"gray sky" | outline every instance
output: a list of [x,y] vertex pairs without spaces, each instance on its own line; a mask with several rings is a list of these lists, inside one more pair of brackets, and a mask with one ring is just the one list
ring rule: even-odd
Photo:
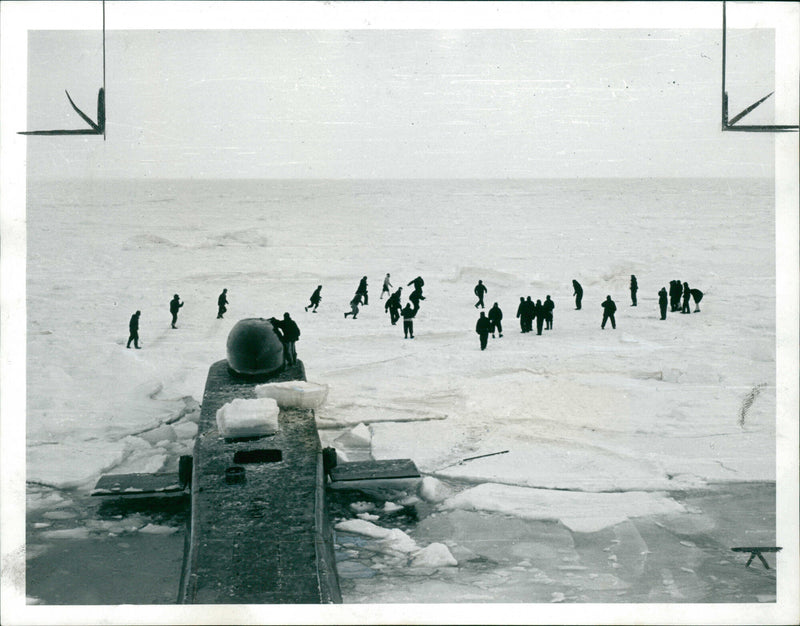
[[[720,132],[721,30],[598,29],[586,30],[521,29],[517,30],[165,30],[107,31],[107,142],[98,137],[29,137],[28,170],[31,177],[107,177],[380,178],[462,178],[640,176],[773,176],[774,135]],[[85,112],[95,117],[97,90],[102,83],[101,31],[33,31],[29,38],[28,128],[80,128],[84,124],[70,108],[64,88]],[[771,29],[730,32],[728,78],[732,115],[774,89],[774,41]],[[769,100],[747,118],[749,123],[773,123],[774,110]]]

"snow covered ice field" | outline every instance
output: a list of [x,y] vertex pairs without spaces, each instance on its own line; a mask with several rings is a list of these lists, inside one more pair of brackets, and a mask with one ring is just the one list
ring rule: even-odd
[[[645,571],[659,540],[645,531],[716,536],[723,548],[774,539],[774,510],[748,518],[747,537],[699,510],[689,494],[722,484],[775,481],[775,287],[773,186],[771,180],[633,179],[484,181],[108,181],[29,184],[27,215],[27,469],[29,513],[56,512],[88,493],[100,474],[176,470],[178,455],[190,453],[208,367],[225,356],[225,338],[237,319],[291,314],[303,332],[297,347],[309,380],[331,386],[327,402],[316,414],[324,446],[356,426],[350,447],[336,446],[350,458],[412,458],[428,480],[423,504],[431,514],[392,536],[340,532],[345,602],[524,601],[631,601],[624,593]],[[686,560],[658,570],[656,584],[641,601],[719,601],[694,569],[708,548],[685,540]],[[402,323],[391,327],[379,295],[387,271],[396,290],[420,274],[426,282],[413,340],[403,340]],[[657,291],[677,278],[705,292],[700,313],[658,319]],[[504,312],[504,334],[479,351],[473,288],[479,278],[488,286],[487,308],[497,301]],[[555,302],[554,330],[522,335],[514,315],[521,295],[543,300],[549,293]],[[60,536],[45,525],[28,535],[39,555],[65,538],[90,539],[122,529],[68,522]],[[369,301],[355,321],[342,316],[362,275],[369,278]],[[617,328],[600,330],[601,302],[609,293],[617,303]],[[141,350],[125,350],[128,318],[139,309]],[[316,315],[302,310],[317,284],[323,284],[321,305]],[[176,292],[186,302],[172,331],[168,302]],[[224,320],[216,319],[216,297],[226,287],[230,303]],[[583,309],[574,311],[572,278],[584,285]],[[639,278],[639,306],[630,307],[629,275]],[[441,542],[458,565],[435,549],[420,556],[420,549]],[[390,527],[364,509],[361,521]],[[480,550],[489,528],[496,548]],[[508,450],[504,453],[460,464],[464,458]]]

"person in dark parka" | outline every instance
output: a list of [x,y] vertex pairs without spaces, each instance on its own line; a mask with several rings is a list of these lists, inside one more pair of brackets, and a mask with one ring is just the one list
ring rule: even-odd
[[666,288],[662,287],[658,294],[659,298],[659,304],[661,316],[660,320],[665,320],[667,315],[668,300],[668,296]]
[[604,329],[607,321],[610,321],[613,329],[616,329],[615,323],[615,319],[614,314],[616,310],[616,303],[612,300],[610,295],[608,295],[606,300],[601,305],[604,310],[601,328]]
[[529,295],[524,302],[524,308],[523,313],[525,324],[525,332],[531,332],[534,319],[536,318],[536,306]]
[[690,292],[691,295],[694,300],[696,308],[695,308],[694,312],[700,312],[699,304],[703,297],[703,292],[697,289],[691,289]]
[[129,336],[126,347],[129,348],[132,341],[134,343],[135,349],[140,349],[138,342],[139,338],[138,334],[139,324],[140,312],[138,309],[131,317],[129,321]]
[[552,329],[553,325],[553,313],[555,305],[551,299],[551,295],[547,295],[545,300],[542,304],[545,322],[546,324],[545,329],[548,330]]
[[414,332],[413,321],[418,309],[413,308],[411,304],[406,304],[405,308],[402,311],[404,335],[404,338],[414,338]]
[[223,315],[227,310],[227,305],[228,303],[226,295],[228,290],[225,288],[219,296],[218,299],[218,312],[217,319],[223,319]]
[[674,312],[678,311],[680,308],[680,302],[682,291],[681,282],[678,280],[674,280],[670,282],[670,297],[671,311]]
[[544,307],[540,299],[537,299],[535,304],[534,315],[536,320],[537,334],[541,336],[545,319],[545,312]]
[[385,306],[385,311],[389,313],[391,324],[395,326],[400,317],[402,308],[401,299],[402,286],[387,299]]
[[525,301],[524,297],[520,297],[520,302],[517,309],[516,316],[520,321],[521,332],[526,333],[524,311],[525,313]]
[[185,304],[182,302],[180,302],[179,295],[175,293],[173,298],[170,302],[170,310],[172,317],[172,321],[171,326],[173,329],[176,328],[175,323],[176,325],[179,309]]
[[297,360],[295,342],[299,340],[300,336],[300,330],[296,323],[286,311],[280,324],[283,334],[282,340],[284,349],[284,356],[287,364],[292,365],[296,364]]
[[577,280],[572,280],[574,291],[576,310],[581,310],[581,302],[583,295],[583,288]]
[[418,300],[425,300],[425,298],[422,294],[422,288],[424,285],[424,281],[420,275],[407,284],[407,286],[414,286],[414,290],[418,292]]
[[488,336],[491,329],[491,323],[487,317],[485,312],[482,311],[476,325],[476,333],[479,334],[481,350],[485,350],[486,346],[487,346]]
[[491,324],[491,329],[492,337],[495,338],[495,332],[499,332],[499,337],[503,337],[502,321],[503,315],[502,311],[499,307],[498,303],[495,302],[489,311],[487,316]]
[[355,293],[357,295],[361,296],[364,306],[368,305],[367,281],[367,277],[365,275],[361,280]]
[[637,306],[637,299],[638,283],[635,275],[631,275],[630,280],[630,286],[631,300],[632,302],[631,306]]
[[689,286],[687,282],[683,282],[683,303],[681,311],[684,314],[691,313],[690,303],[691,291]]
[[345,318],[349,315],[352,315],[353,319],[357,319],[357,316],[359,312],[358,306],[361,302],[361,294],[356,294],[350,302],[351,311],[343,313]]
[[485,308],[483,299],[485,294],[488,290],[480,279],[474,289],[474,292],[478,299],[477,303],[475,304],[475,308]]
[[420,300],[426,299],[422,295],[421,288],[415,288],[409,296],[409,299],[413,306],[415,312],[419,310],[420,306]]
[[317,287],[310,297],[310,302],[305,308],[306,312],[312,306],[312,313],[315,313],[318,306],[319,306],[321,299],[321,293],[322,285],[318,285]]

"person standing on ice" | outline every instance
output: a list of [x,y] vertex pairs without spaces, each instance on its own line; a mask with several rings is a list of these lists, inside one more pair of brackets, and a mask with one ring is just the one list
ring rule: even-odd
[[615,319],[614,314],[616,310],[616,303],[612,300],[610,295],[608,295],[606,300],[601,305],[604,310],[603,317],[601,325],[601,329],[604,329],[607,321],[610,321],[613,329],[616,329],[615,323]]
[[355,293],[357,296],[361,296],[364,305],[368,305],[367,281],[367,277],[365,275],[361,280],[357,289]]
[[138,333],[140,313],[138,309],[131,317],[129,323],[129,337],[126,346],[129,350],[131,342],[133,342],[136,349],[140,349],[138,342],[139,338]]
[[488,290],[480,279],[474,289],[474,292],[478,299],[477,303],[475,304],[475,308],[485,308],[483,299],[485,294]]
[[583,288],[577,280],[572,280],[574,291],[576,310],[581,310],[581,302],[583,295]]
[[502,321],[503,315],[502,311],[499,307],[498,303],[495,302],[488,313],[488,318],[491,324],[491,330],[492,336],[494,339],[496,330],[499,334],[499,337],[503,337]]
[[667,313],[668,299],[668,295],[665,287],[662,287],[658,294],[659,296],[659,304],[661,316],[660,320],[666,320]]
[[532,300],[531,296],[527,296],[525,304],[526,328],[526,332],[532,332],[533,328],[533,324],[537,316],[537,312],[536,303]]
[[551,296],[547,294],[546,299],[542,305],[546,325],[545,330],[551,330],[553,325],[553,311],[555,306],[553,301],[551,300]]
[[525,301],[524,297],[520,297],[520,302],[517,309],[516,316],[520,321],[521,332],[524,333],[526,332],[525,325],[525,319],[524,315],[525,305]]
[[359,312],[358,306],[361,301],[361,295],[357,293],[350,302],[351,310],[350,312],[345,312],[344,315],[345,319],[348,315],[352,315],[353,319],[356,319]]
[[170,302],[170,311],[172,316],[172,320],[171,327],[175,330],[179,309],[185,304],[182,302],[180,302],[179,295],[175,293],[173,298]]
[[217,319],[223,319],[223,316],[227,309],[226,307],[228,303],[226,295],[227,293],[227,288],[225,288],[219,296],[218,299],[218,312]]
[[537,335],[541,335],[546,315],[544,307],[540,299],[537,299],[534,309],[534,314],[536,321],[537,331]]
[[413,321],[418,309],[413,308],[410,304],[406,304],[405,308],[402,311],[402,316],[404,321],[403,325],[404,333],[404,338],[414,338],[414,332]]
[[402,308],[401,297],[402,287],[399,287],[387,300],[385,307],[385,311],[389,313],[391,324],[395,326],[400,317]]
[[686,314],[691,312],[690,303],[691,291],[687,282],[683,282],[683,303],[681,313]]
[[321,300],[321,296],[320,293],[323,285],[318,285],[317,287],[310,297],[310,302],[305,308],[306,312],[312,306],[312,313],[316,313],[316,310]]
[[630,280],[630,288],[632,305],[633,307],[637,306],[637,298],[638,284],[635,275],[631,275]]
[[480,340],[480,349],[485,350],[487,345],[489,333],[491,329],[491,323],[487,317],[485,312],[482,311],[476,325],[476,332],[479,336]]
[[681,280],[674,280],[670,282],[670,295],[671,309],[674,313],[680,309],[680,302],[682,291],[681,284]]
[[384,293],[392,295],[390,290],[393,286],[390,282],[390,275],[391,274],[387,273],[384,279],[381,293],[379,299],[383,300],[382,299]]
[[697,289],[691,289],[690,292],[691,295],[694,300],[696,308],[695,308],[694,312],[700,312],[699,304],[703,297],[703,292]]
[[300,337],[300,330],[296,323],[290,316],[288,312],[285,312],[282,320],[279,324],[283,334],[282,339],[284,351],[284,357],[288,365],[294,365],[297,361],[295,343]]

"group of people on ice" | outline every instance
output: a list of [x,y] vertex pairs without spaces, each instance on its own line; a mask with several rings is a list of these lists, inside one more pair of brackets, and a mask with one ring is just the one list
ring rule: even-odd
[[[402,286],[394,291],[388,272],[383,281],[380,299],[387,295],[384,310],[389,316],[391,325],[396,325],[402,316],[404,338],[414,339],[414,319],[420,308],[420,302],[425,299],[422,290],[425,283],[421,275],[408,282],[407,287],[413,287],[406,304],[402,304]],[[548,294],[544,301],[538,299],[534,302],[530,296],[521,297],[516,313],[522,334],[532,332],[535,321],[537,335],[542,335],[543,330],[552,330],[555,304]],[[690,300],[694,299],[696,312],[700,311],[699,304],[703,297],[703,291],[690,288],[687,282],[671,280],[668,292],[664,287],[658,292],[661,320],[666,320],[668,305],[672,312],[691,313]],[[481,350],[486,350],[489,335],[503,337],[503,313],[496,301],[488,312],[481,311],[475,330],[479,336]],[[295,343],[301,334],[294,320],[285,312],[283,320],[271,319],[284,345],[286,359],[289,364],[296,362]],[[357,318],[360,305],[369,305],[367,276],[362,276],[350,302],[350,311],[344,312],[344,317]],[[602,330],[610,321],[612,329],[616,328],[615,314],[618,307],[609,294],[601,304],[603,315],[601,325]],[[135,349],[140,349],[138,332],[141,312],[137,310],[130,319],[127,349],[133,342]],[[185,305],[176,293],[168,305],[172,317],[171,328],[176,328],[179,311]],[[322,285],[317,285],[304,309],[316,313],[322,299],[321,293]],[[485,309],[484,298],[489,289],[480,279],[473,290],[477,298],[474,307]],[[226,287],[219,295],[217,301],[217,319],[223,319],[228,303]],[[583,288],[577,280],[572,280],[576,311],[582,308]],[[637,306],[638,281],[635,275],[630,275],[631,306]]]
[[[406,285],[415,287],[409,296],[409,301],[403,308],[402,301],[402,286],[394,292],[389,272],[384,277],[380,298],[383,299],[384,294],[389,294],[384,307],[385,311],[389,314],[391,324],[395,326],[398,320],[402,317],[405,338],[413,339],[413,320],[420,308],[420,301],[426,299],[422,294],[422,288],[425,280],[418,276]],[[368,305],[368,286],[367,277],[363,276],[350,302],[351,310],[343,313],[346,319],[349,315],[353,319],[357,319],[360,304]],[[319,300],[319,291],[322,286],[318,286],[317,290],[312,294],[310,306],[314,305],[312,312],[316,310]]]
[[[280,321],[275,318],[270,319],[284,347],[284,355],[286,362],[291,365],[297,362],[295,343],[300,338],[300,330],[296,323],[287,312]],[[141,311],[137,310],[131,317],[129,321],[129,337],[125,348],[130,349],[132,342],[135,349],[141,349],[139,342],[139,326]],[[175,294],[168,304],[171,316],[171,329],[177,329],[178,313],[185,303],[180,300],[179,294]],[[226,312],[228,303],[227,296],[227,287],[218,295],[217,304],[217,319],[223,319]],[[321,285],[315,293],[317,306],[319,302]]]

